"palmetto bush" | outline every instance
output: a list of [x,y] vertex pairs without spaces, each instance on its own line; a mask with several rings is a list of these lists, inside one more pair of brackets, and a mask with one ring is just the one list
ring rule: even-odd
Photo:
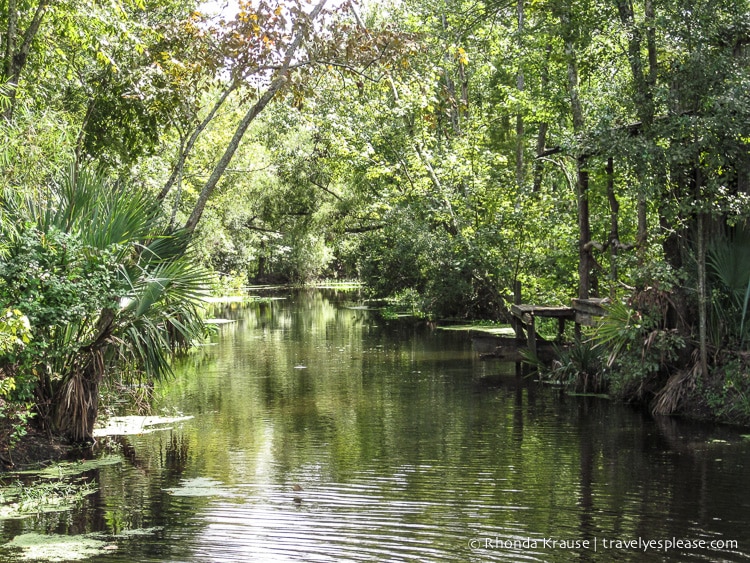
[[686,340],[677,330],[668,326],[669,293],[655,287],[648,287],[632,295],[627,303],[616,300],[606,307],[607,312],[598,325],[593,341],[602,355],[606,368],[605,376],[611,394],[622,398],[642,400],[662,391],[667,378],[673,370],[680,352],[686,345]]
[[715,290],[712,296],[713,307],[711,318],[712,339],[717,347],[728,346],[744,349],[747,343],[750,329],[750,230],[745,226],[735,228],[731,236],[717,238],[710,246],[707,257],[709,277]]
[[7,189],[2,197],[2,228],[6,239],[5,254],[0,257],[0,305],[15,307],[29,317],[32,328],[32,340],[21,353],[1,360],[16,363],[16,372],[23,374],[24,384],[19,386],[19,394],[33,394],[41,420],[53,430],[75,441],[89,440],[98,410],[99,386],[104,377],[159,379],[169,374],[171,354],[203,335],[205,328],[196,309],[207,282],[206,273],[190,262],[186,234],[164,232],[158,206],[143,192],[110,184],[97,173],[72,170],[66,179],[33,196],[21,196],[18,191]]

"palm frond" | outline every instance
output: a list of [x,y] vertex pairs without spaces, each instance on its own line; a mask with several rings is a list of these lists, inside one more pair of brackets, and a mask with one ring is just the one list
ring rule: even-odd
[[[141,366],[148,379],[159,380],[172,375],[170,360],[171,348],[169,340],[169,335],[162,324],[154,322],[152,318],[143,318],[131,327],[131,342],[137,346],[136,359],[140,361]],[[137,336],[135,330],[139,331]]]
[[633,341],[634,330],[640,330],[640,317],[639,313],[620,301],[616,300],[605,306],[606,312],[597,327],[594,339],[596,347],[606,347],[610,350],[607,361],[607,367],[611,367],[620,353]]
[[707,254],[707,259],[710,271],[719,282],[730,292],[734,295],[744,294],[750,278],[750,233],[742,229],[737,232],[731,237],[722,237],[714,241],[709,247]]
[[727,319],[728,326],[739,326],[739,339],[742,344],[746,339],[748,314],[750,313],[750,231],[746,228],[738,228],[732,236],[719,238],[713,241],[708,250],[707,261],[711,276],[727,296],[732,306],[722,308],[721,315],[725,317],[733,316]]

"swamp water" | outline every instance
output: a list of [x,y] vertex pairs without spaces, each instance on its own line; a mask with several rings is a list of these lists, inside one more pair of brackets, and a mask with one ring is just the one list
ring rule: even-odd
[[119,452],[82,476],[97,488],[71,509],[0,520],[0,561],[37,560],[116,562],[256,562],[687,561],[742,561],[750,559],[750,440],[740,430],[648,416],[602,399],[569,397],[513,376],[513,366],[480,361],[466,336],[400,321],[387,321],[357,306],[355,293],[314,291],[290,293],[285,299],[222,307],[217,315],[237,321],[222,325],[212,343],[179,364],[176,379],[157,389],[155,413],[177,418],[172,428],[120,438]]

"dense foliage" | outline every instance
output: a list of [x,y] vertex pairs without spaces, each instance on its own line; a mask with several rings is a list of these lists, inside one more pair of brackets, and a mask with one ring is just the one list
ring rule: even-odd
[[[568,351],[560,378],[651,403],[658,412],[675,412],[697,401],[709,414],[748,421],[746,358],[750,320],[750,273],[747,268],[750,173],[750,7],[745,0],[590,0],[501,3],[446,0],[382,3],[363,14],[354,3],[240,2],[228,13],[208,16],[207,7],[169,0],[129,0],[119,3],[50,3],[45,0],[8,0],[0,10],[1,181],[3,189],[0,306],[0,346],[4,376],[0,397],[36,411],[49,425],[63,427],[60,400],[93,364],[127,366],[151,376],[162,375],[175,332],[194,335],[192,304],[169,297],[173,287],[193,297],[203,276],[190,263],[209,268],[225,288],[256,282],[303,282],[322,277],[360,278],[374,297],[407,296],[429,316],[507,320],[513,289],[521,281],[526,302],[567,305],[571,298],[607,297],[611,310],[605,322]],[[86,407],[77,406],[75,438],[87,437],[95,405],[93,387]],[[152,284],[173,277],[192,279],[184,285]],[[89,194],[82,208],[72,192]],[[132,231],[115,229],[137,219]],[[67,218],[55,207],[70,204]]]
[[[104,377],[115,377],[121,382],[158,379],[169,373],[169,354],[203,335],[203,326],[196,305],[206,283],[206,275],[192,264],[186,251],[186,237],[179,233],[165,234],[159,223],[160,213],[152,198],[138,191],[108,185],[99,176],[81,170],[59,184],[51,184],[42,198],[22,198],[17,191],[8,190],[0,202],[7,220],[3,224],[4,254],[0,260],[0,298],[18,308],[6,315],[5,332],[10,331],[17,341],[2,350],[0,369],[6,382],[13,380],[6,395],[18,401],[32,402],[44,425],[77,441],[90,439],[98,409],[99,386]],[[22,311],[29,330],[23,333],[18,327],[17,309]]]

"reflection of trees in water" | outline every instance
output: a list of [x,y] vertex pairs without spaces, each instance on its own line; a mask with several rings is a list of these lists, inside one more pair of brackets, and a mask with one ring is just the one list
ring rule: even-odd
[[[687,433],[701,443],[686,452],[685,426],[671,420],[654,424],[649,416],[593,397],[571,397],[503,372],[492,378],[480,377],[489,368],[473,369],[470,346],[451,333],[431,332],[427,325],[377,319],[372,312],[336,307],[327,299],[297,291],[285,299],[250,304],[233,313],[238,322],[225,326],[219,339],[181,364],[178,377],[162,389],[163,405],[203,417],[200,424],[187,424],[182,432],[146,436],[139,441],[141,464],[151,468],[150,489],[144,488],[144,526],[162,525],[181,538],[201,530],[202,517],[193,517],[211,500],[170,495],[164,490],[179,485],[182,478],[206,474],[222,482],[261,485],[274,489],[298,481],[310,492],[314,483],[366,488],[384,511],[410,505],[413,511],[399,516],[416,526],[443,522],[448,518],[469,535],[478,527],[477,514],[482,511],[482,525],[492,530],[523,529],[525,533],[588,539],[610,534],[651,539],[689,533],[691,524],[684,514],[708,529],[739,535],[733,524],[718,524],[710,519],[717,514],[728,515],[726,495],[715,501],[707,496],[717,490],[718,471],[735,465],[714,463],[715,457],[730,458],[726,445],[708,443],[715,434]],[[595,560],[592,552],[582,551],[556,560]],[[177,550],[189,550],[190,542],[171,542],[169,549],[173,561]],[[134,502],[122,513],[133,520],[129,513],[136,510]]]
[[180,476],[185,470],[188,464],[190,447],[188,440],[181,434],[170,433],[170,437],[166,444],[161,444],[160,451],[160,457],[161,465],[166,471],[169,476]]

